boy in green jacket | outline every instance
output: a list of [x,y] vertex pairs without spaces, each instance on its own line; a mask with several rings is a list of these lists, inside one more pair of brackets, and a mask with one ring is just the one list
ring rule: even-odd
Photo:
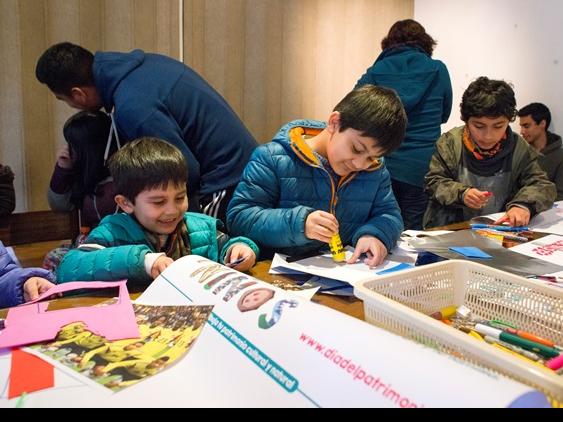
[[175,260],[186,255],[196,254],[221,263],[233,263],[236,270],[246,271],[254,265],[258,252],[256,244],[247,238],[239,237],[231,239],[219,230],[222,226],[221,221],[205,215],[186,212],[188,208],[186,184],[187,165],[183,156],[177,148],[159,139],[145,137],[129,143],[112,156],[109,166],[116,188],[116,201],[124,213],[107,216],[88,236],[84,244],[68,253],[60,264],[56,274],[58,283],[73,281],[106,281],[128,278],[131,282],[147,284],[157,277]]
[[516,112],[515,94],[510,85],[504,81],[480,77],[470,84],[463,95],[461,105],[461,117],[465,125],[451,130],[440,137],[430,164],[430,169],[425,178],[426,186],[430,199],[424,218],[424,229],[470,220],[473,217],[501,212],[506,212],[495,224],[508,223],[513,226],[526,226],[534,215],[551,208],[556,196],[555,185],[549,181],[538,163],[538,154],[525,140],[511,130],[509,123],[515,120]]

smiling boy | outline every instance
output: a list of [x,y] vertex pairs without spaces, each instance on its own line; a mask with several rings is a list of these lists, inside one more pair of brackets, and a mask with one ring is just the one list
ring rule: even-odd
[[231,239],[220,230],[222,224],[219,220],[202,214],[188,213],[188,202],[186,188],[186,161],[177,148],[161,140],[153,138],[142,138],[127,144],[112,156],[109,166],[116,188],[116,202],[124,212],[108,216],[89,234],[85,242],[77,249],[71,250],[62,261],[57,271],[57,281],[61,283],[77,280],[89,281],[94,280],[107,281],[127,278],[131,281],[146,284],[155,278],[175,260],[186,255],[196,254],[221,263],[239,262],[234,268],[244,272],[254,265],[258,252],[255,243],[243,237]]
[[349,93],[334,109],[327,122],[307,120],[294,121],[283,127],[271,142],[258,148],[254,153],[235,192],[227,213],[228,226],[234,234],[249,236],[270,254],[276,251],[291,254],[308,253],[326,247],[332,236],[339,232],[344,245],[353,245],[356,251],[349,261],[354,262],[365,252],[367,265],[379,265],[394,246],[403,228],[400,211],[392,191],[389,174],[381,157],[398,148],[405,134],[406,116],[399,98],[393,90],[366,85]]

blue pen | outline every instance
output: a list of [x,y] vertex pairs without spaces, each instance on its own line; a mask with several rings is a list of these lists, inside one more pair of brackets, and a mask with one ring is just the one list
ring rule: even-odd
[[235,267],[246,260],[246,257],[243,257],[229,263],[227,263],[224,265],[230,268],[234,268]]
[[528,231],[529,227],[523,226],[516,227],[514,226],[494,225],[484,224],[471,224],[471,229],[491,229],[499,231],[514,232]]

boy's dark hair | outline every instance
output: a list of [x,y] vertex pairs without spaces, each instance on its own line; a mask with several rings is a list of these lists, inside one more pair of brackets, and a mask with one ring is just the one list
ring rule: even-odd
[[418,22],[412,19],[407,19],[398,21],[392,25],[387,36],[382,40],[381,45],[382,50],[394,47],[407,45],[408,46],[416,46],[420,48],[430,56],[432,56],[434,48],[437,43],[430,35],[426,33],[425,28]]
[[463,94],[460,106],[461,112],[461,118],[465,123],[472,117],[490,117],[494,118],[503,116],[507,117],[510,121],[514,121],[517,113],[515,96],[514,91],[511,86],[507,82],[500,80],[492,80],[485,77],[480,77],[472,82]]
[[386,155],[399,147],[404,138],[407,124],[407,116],[400,99],[394,90],[367,84],[354,90],[345,96],[336,106],[334,110],[340,112],[340,132],[350,128],[360,131],[363,136],[373,138],[377,141],[377,146],[381,148]]
[[94,81],[92,68],[94,57],[92,53],[80,46],[67,42],[63,42],[52,46],[45,51],[38,60],[35,71],[37,80],[42,83],[47,85],[52,92],[57,94],[70,95],[72,87],[90,86],[94,86]]
[[[104,156],[111,125],[111,118],[103,112],[88,112],[84,111],[71,116],[66,122],[63,129],[63,134],[69,146],[71,156],[74,161],[74,168],[78,170],[77,179],[72,189],[71,202],[78,208],[82,207],[84,197],[95,193],[96,185],[108,177],[110,173],[104,162]],[[110,155],[117,149],[113,142]]]
[[109,168],[116,187],[116,193],[124,196],[134,204],[137,197],[142,191],[161,188],[166,189],[170,181],[176,186],[187,185],[187,166],[184,156],[175,146],[157,138],[143,137],[128,143],[111,157],[109,164]]
[[532,103],[524,107],[519,110],[518,115],[519,117],[530,116],[538,126],[542,120],[546,120],[546,132],[549,127],[551,120],[551,114],[549,108],[545,105],[541,103]]

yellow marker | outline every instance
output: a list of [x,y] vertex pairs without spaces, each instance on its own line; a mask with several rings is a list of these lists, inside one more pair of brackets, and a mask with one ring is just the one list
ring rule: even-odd
[[438,320],[442,320],[449,319],[456,314],[457,306],[451,306],[444,308],[439,311],[435,312],[429,316],[431,317]]
[[329,245],[332,255],[333,260],[336,262],[343,262],[346,260],[346,256],[341,239],[338,233],[333,235],[330,241]]
[[551,371],[550,370],[539,362],[535,362],[532,360],[503,346],[497,343],[495,343],[491,345],[510,354],[519,359],[523,360],[540,368],[546,372],[546,373]]
[[478,333],[473,330],[470,330],[468,334],[476,339],[480,341],[484,341],[483,337]]

